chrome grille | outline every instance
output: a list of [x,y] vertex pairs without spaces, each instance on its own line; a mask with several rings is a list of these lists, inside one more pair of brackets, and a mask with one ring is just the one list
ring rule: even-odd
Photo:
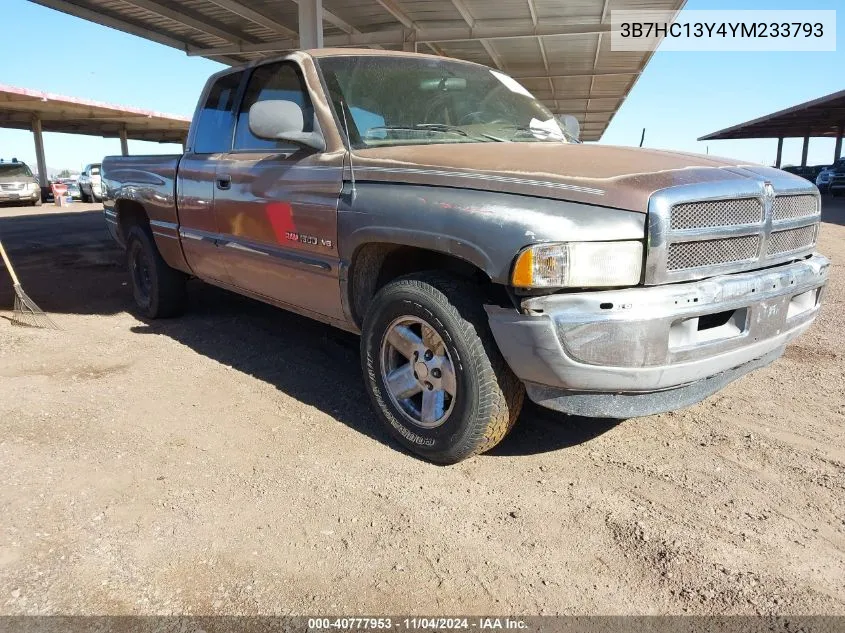
[[0,185],[0,189],[7,191],[18,191],[24,188],[24,183],[4,183]]
[[675,205],[671,212],[671,229],[678,230],[724,226],[730,226],[761,223],[763,216],[763,206],[758,198],[741,198],[724,200],[693,202]]
[[777,221],[811,216],[819,214],[819,202],[815,196],[807,195],[796,195],[794,196],[782,196],[775,198],[773,206],[773,220]]
[[787,253],[805,248],[814,245],[816,240],[817,224],[793,229],[772,232],[767,247],[767,255],[773,255]]
[[737,169],[736,173],[747,179],[729,179],[669,187],[653,194],[649,202],[648,237],[645,283],[651,285],[691,280],[773,266],[811,253],[816,241],[820,205],[818,193],[813,186],[792,176],[767,168],[750,166]]
[[731,238],[674,243],[669,246],[667,266],[669,271],[683,270],[708,266],[754,260],[759,256],[761,239],[758,234]]

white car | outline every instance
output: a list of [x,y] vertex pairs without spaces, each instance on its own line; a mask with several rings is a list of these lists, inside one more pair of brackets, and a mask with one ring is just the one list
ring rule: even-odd
[[78,178],[78,184],[80,189],[83,202],[98,202],[102,201],[101,163],[88,164]]

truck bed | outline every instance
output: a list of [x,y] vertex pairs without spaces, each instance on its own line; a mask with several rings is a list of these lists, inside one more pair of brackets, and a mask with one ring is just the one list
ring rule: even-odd
[[104,207],[107,214],[114,211],[115,200],[136,202],[143,206],[151,222],[162,222],[178,224],[176,204],[176,180],[178,165],[183,155],[177,154],[165,155],[115,156],[108,156],[103,159],[102,172],[104,195]]

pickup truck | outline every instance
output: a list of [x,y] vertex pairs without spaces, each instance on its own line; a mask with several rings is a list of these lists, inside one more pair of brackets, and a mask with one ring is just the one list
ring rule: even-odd
[[102,162],[105,219],[112,235],[125,247],[135,302],[143,318],[170,317],[184,309],[186,279],[193,277],[361,335],[361,363],[366,388],[379,419],[405,448],[436,463],[453,463],[492,448],[509,432],[526,396],[539,405],[572,415],[621,419],[667,411],[696,403],[748,372],[773,362],[816,318],[828,273],[829,260],[814,252],[820,223],[820,195],[813,183],[776,169],[693,154],[577,143],[571,118],[564,124],[516,80],[492,68],[447,58],[379,50],[321,49],[225,70],[211,77],[200,97],[183,155],[108,157]]

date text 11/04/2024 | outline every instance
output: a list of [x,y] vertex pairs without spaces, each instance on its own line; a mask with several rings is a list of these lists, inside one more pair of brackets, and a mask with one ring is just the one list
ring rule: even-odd
[[423,617],[399,618],[377,618],[355,617],[341,618],[308,618],[308,631],[331,630],[390,630],[394,629],[405,630],[467,630],[471,629],[486,630],[521,630],[529,627],[524,620],[498,617],[454,618]]

